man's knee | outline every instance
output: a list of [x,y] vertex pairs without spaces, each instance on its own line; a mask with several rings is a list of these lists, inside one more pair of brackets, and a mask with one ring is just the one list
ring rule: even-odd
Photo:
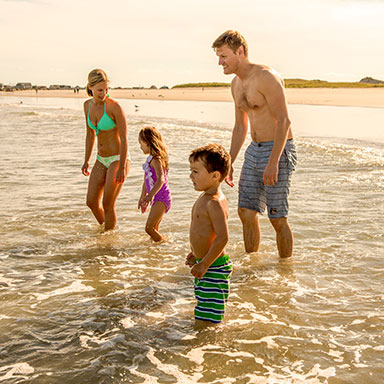
[[238,214],[242,222],[247,222],[255,220],[256,217],[257,219],[257,212],[245,208],[239,207],[238,208]]
[[270,221],[276,232],[279,232],[285,228],[289,226],[287,217],[283,217],[279,218],[270,218]]

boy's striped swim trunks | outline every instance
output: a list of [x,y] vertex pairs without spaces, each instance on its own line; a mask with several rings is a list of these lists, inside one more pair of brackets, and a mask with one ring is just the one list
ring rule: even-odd
[[195,278],[195,282],[194,287],[197,304],[195,308],[195,319],[216,323],[220,323],[223,319],[225,309],[230,287],[230,276],[232,272],[232,263],[228,255],[223,256],[218,258],[209,268],[202,279]]

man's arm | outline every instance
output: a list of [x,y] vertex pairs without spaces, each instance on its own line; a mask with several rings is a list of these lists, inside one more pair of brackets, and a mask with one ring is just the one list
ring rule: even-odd
[[288,112],[286,100],[283,83],[280,78],[279,78],[269,71],[265,71],[260,82],[260,90],[263,94],[270,110],[276,122],[276,128],[274,134],[274,143],[270,157],[264,173],[263,182],[266,185],[274,185],[278,180],[278,166],[280,158],[286,143],[289,130],[291,123],[288,117]]
[[231,161],[231,168],[230,172],[228,176],[225,180],[227,184],[233,187],[233,165],[244,142],[247,134],[248,128],[248,117],[247,113],[240,109],[238,105],[236,105],[236,101],[234,95],[235,79],[232,83],[232,94],[235,104],[235,123],[232,134],[230,151]]
[[208,202],[207,211],[212,224],[215,237],[208,251],[201,261],[193,266],[191,270],[191,274],[195,277],[201,279],[207,271],[208,269],[214,262],[222,253],[227,243],[229,238],[229,234],[226,214],[223,207],[223,202],[216,200],[212,200]]

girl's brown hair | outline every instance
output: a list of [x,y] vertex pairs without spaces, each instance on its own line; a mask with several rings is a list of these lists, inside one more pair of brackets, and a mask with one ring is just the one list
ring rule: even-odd
[[86,87],[86,91],[89,96],[93,96],[93,94],[90,88],[99,83],[105,81],[109,82],[109,80],[107,74],[101,69],[93,69],[88,75],[88,82]]
[[168,172],[169,167],[168,160],[168,155],[167,150],[160,133],[156,128],[152,126],[148,126],[141,129],[139,133],[139,139],[148,145],[150,149],[150,153],[153,157],[158,159],[161,163],[162,167]]

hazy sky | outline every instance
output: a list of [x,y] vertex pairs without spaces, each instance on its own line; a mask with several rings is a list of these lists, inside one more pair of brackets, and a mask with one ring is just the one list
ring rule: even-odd
[[286,78],[322,79],[336,81],[357,81],[366,76],[384,79],[384,0],[156,0],[0,0],[0,83],[11,84],[22,81],[40,85],[60,84],[86,85],[88,72],[95,67],[104,68],[111,79],[111,86],[172,86],[176,84],[190,82],[210,81],[230,82],[232,76],[223,75],[211,46],[216,37],[229,28],[239,30],[248,41],[250,61],[272,66]]

